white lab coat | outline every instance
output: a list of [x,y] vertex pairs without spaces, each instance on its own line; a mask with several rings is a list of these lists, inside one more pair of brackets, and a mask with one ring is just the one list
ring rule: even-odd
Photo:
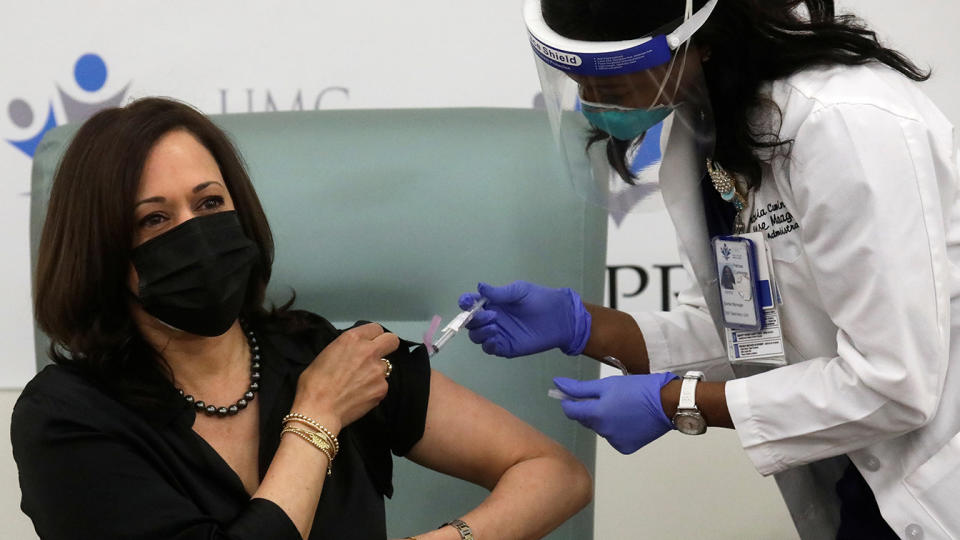
[[873,490],[885,520],[902,538],[960,539],[960,330],[960,204],[958,200],[958,149],[953,127],[914,83],[883,65],[809,70],[773,84],[767,90],[783,112],[779,138],[794,141],[788,152],[764,167],[762,183],[752,203],[752,211],[775,209],[753,222],[752,230],[765,226],[783,301],[781,312],[788,366],[735,380],[721,340],[717,279],[702,210],[699,169],[683,122],[673,121],[661,171],[661,189],[695,287],[679,296],[680,307],[671,312],[634,315],[646,339],[652,371],[702,369],[710,380],[728,380],[725,397],[742,445],[758,471],[765,475],[788,471],[780,485],[802,536],[824,535],[823,521],[836,520],[816,504],[832,491],[837,474],[796,467],[847,454]]

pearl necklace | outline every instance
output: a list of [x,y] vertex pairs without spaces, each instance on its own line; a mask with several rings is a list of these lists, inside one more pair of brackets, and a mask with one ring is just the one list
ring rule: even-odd
[[251,354],[251,382],[248,389],[239,400],[229,406],[222,406],[208,405],[203,401],[197,400],[194,396],[187,394],[181,389],[177,389],[180,396],[198,412],[203,412],[208,416],[213,416],[221,418],[238,414],[240,410],[245,409],[254,398],[259,389],[260,371],[260,355],[257,340],[252,330],[247,330],[243,321],[241,319],[241,326],[247,339]]

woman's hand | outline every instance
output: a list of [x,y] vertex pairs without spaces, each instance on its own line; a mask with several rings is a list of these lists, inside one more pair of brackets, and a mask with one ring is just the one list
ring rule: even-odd
[[386,333],[380,325],[372,323],[347,330],[327,346],[300,375],[293,411],[313,417],[332,431],[336,432],[358,419],[375,407],[386,395],[388,388],[383,357],[396,350],[400,341],[393,333]]
[[678,377],[670,372],[642,375],[614,376],[596,380],[582,381],[559,377],[554,379],[555,386],[573,399],[562,400],[562,409],[568,418],[575,420],[605,438],[620,453],[629,454],[657,439],[674,428],[672,422],[667,416],[662,403],[661,388]]
[[590,335],[591,317],[577,293],[570,288],[554,289],[522,281],[517,281],[502,287],[496,287],[483,283],[478,284],[478,293],[464,293],[458,302],[461,309],[469,309],[481,296],[487,299],[487,303],[466,326],[471,340],[481,345],[485,353],[509,358],[541,352],[556,347],[569,355],[577,355],[582,352]]
[[[369,324],[347,330],[326,347],[300,375],[292,411],[310,417],[335,434],[368,412],[384,398],[388,389],[384,363],[381,359],[399,346],[399,339],[376,324]],[[304,539],[309,537],[320,496],[327,477],[328,455],[292,434],[283,438],[264,479],[253,496],[273,501],[290,517]]]

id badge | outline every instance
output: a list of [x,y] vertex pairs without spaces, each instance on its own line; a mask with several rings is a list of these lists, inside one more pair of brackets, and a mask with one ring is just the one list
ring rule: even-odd
[[727,328],[735,330],[758,331],[763,327],[763,318],[758,285],[757,252],[755,244],[752,240],[738,236],[717,236],[712,241],[715,256],[724,324]]
[[729,361],[734,365],[746,364],[770,367],[778,367],[786,364],[784,343],[778,308],[783,302],[773,272],[774,267],[769,247],[765,241],[764,234],[759,232],[741,234],[740,238],[750,239],[756,248],[757,282],[757,294],[763,318],[761,329],[754,331],[725,328],[726,344]]

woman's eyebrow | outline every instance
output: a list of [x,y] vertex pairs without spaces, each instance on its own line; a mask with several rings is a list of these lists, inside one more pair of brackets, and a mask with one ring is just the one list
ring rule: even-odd
[[223,185],[219,182],[215,181],[208,181],[210,182],[205,182],[198,185],[193,188],[193,193],[197,193],[205,189],[211,185]]
[[161,203],[165,202],[167,200],[161,196],[156,196],[154,197],[147,198],[137,202],[134,207],[135,208],[143,204],[156,202]]
[[[142,204],[149,203],[161,203],[166,202],[165,197],[160,196],[156,196],[141,200],[136,203],[134,207],[135,208]],[[210,181],[199,184],[192,189],[193,193],[197,193],[203,190],[212,185],[222,185],[219,181]]]

